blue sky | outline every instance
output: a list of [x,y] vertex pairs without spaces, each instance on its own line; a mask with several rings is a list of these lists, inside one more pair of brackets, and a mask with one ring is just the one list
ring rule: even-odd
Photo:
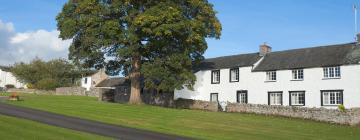
[[[235,54],[257,52],[260,44],[266,42],[272,47],[274,51],[323,45],[345,43],[354,41],[354,19],[352,5],[355,3],[360,6],[359,0],[225,0],[210,0],[214,5],[215,10],[218,11],[218,15],[223,27],[222,35],[220,40],[208,39],[209,48],[205,54],[206,57],[212,57]],[[39,34],[45,36],[56,34],[56,24],[55,17],[67,0],[12,0],[10,1],[2,1],[0,8],[0,23],[11,25],[13,29],[10,33],[14,36],[8,38],[19,42],[16,50],[20,52],[21,48],[31,48],[22,38],[32,40]],[[59,50],[51,53],[63,53],[60,55],[50,55],[43,57],[49,59],[53,57],[63,56],[67,49],[66,46],[69,42],[53,48]],[[29,57],[45,55],[47,53],[36,52],[31,56],[18,60],[29,59]],[[47,51],[42,49],[32,51]],[[52,38],[55,42],[60,43],[56,39]],[[66,47],[62,51],[59,47]]]

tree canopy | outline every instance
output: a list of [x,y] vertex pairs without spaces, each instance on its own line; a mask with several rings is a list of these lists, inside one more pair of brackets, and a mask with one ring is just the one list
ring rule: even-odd
[[75,66],[67,61],[62,59],[57,59],[46,62],[40,59],[36,58],[29,63],[17,63],[11,67],[11,72],[16,76],[18,80],[24,83],[27,83],[30,88],[44,89],[48,90],[64,86],[70,86],[74,85],[76,80],[80,79],[82,73],[78,70],[77,70]]
[[138,92],[140,79],[144,79],[146,88],[154,88],[160,90],[166,90],[181,89],[185,85],[191,89],[196,79],[192,70],[193,65],[197,63],[203,59],[203,55],[207,47],[206,38],[219,38],[221,33],[222,28],[211,3],[206,0],[69,0],[64,6],[61,12],[57,17],[58,27],[61,39],[73,39],[70,49],[69,59],[70,59],[86,68],[94,67],[99,68],[105,67],[112,74],[121,72],[126,76],[130,76],[132,83],[132,92]]

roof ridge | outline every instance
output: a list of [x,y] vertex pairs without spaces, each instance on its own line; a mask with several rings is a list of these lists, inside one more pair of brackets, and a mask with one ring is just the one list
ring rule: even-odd
[[203,59],[206,60],[217,59],[221,58],[230,57],[244,55],[249,55],[260,54],[258,53],[245,53],[241,54],[238,54],[228,55],[215,57]]
[[356,45],[356,42],[352,42],[350,43],[335,44],[331,45],[324,45],[311,47],[297,48],[293,49],[283,50],[278,51],[270,52],[270,54],[273,53],[278,53],[290,51],[296,51],[301,50],[312,49],[321,48],[336,47],[344,47],[344,45]]
[[[322,48],[331,47],[343,47],[343,45],[356,45],[356,42],[352,42],[348,43],[335,44],[331,45],[323,45],[310,47],[298,48],[283,50],[270,52],[270,54],[273,53],[285,52],[290,51],[294,51],[308,49]],[[234,54],[230,55],[220,56],[209,58],[205,58],[204,60],[218,59],[221,58],[236,56],[243,55],[250,55],[259,54],[258,52],[254,52],[252,53],[248,53]]]

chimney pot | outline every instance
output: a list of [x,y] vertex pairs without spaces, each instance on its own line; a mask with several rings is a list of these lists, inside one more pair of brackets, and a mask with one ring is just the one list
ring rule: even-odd
[[265,44],[260,45],[259,55],[262,56],[266,55],[266,54],[271,52],[272,50],[272,48],[266,44],[266,42],[263,43]]

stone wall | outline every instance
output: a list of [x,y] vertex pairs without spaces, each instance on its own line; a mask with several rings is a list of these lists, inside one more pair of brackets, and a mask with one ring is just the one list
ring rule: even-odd
[[96,97],[100,97],[98,98],[102,97],[101,95],[108,93],[114,93],[114,89],[100,88],[91,88],[90,91],[86,91],[86,96]]
[[[174,94],[171,92],[158,92],[155,90],[142,90],[141,95],[142,101],[146,104],[172,108],[191,109],[203,110],[212,111],[218,111],[219,107],[218,103],[203,101],[187,99],[182,99],[174,100]],[[130,91],[128,87],[120,87],[111,92],[100,94],[102,95],[99,99],[99,100],[112,102],[122,103],[126,103],[129,101],[130,95]]]
[[351,125],[355,125],[360,123],[360,108],[357,108],[347,109],[344,111],[340,111],[336,109],[316,108],[297,107],[289,106],[274,106],[254,104],[246,104],[228,103],[226,108],[226,112],[236,112],[251,113],[269,115],[281,116],[307,119],[319,121],[340,124]]
[[45,90],[29,89],[19,89],[13,88],[11,89],[7,89],[6,92],[8,92],[13,93],[11,92],[20,93],[25,93],[40,94],[54,94],[57,92],[53,90]]
[[216,112],[220,110],[221,110],[219,104],[217,102],[201,101],[199,100],[183,99],[180,98],[180,99],[175,100],[175,106],[176,108],[189,109],[204,110]]
[[59,87],[61,88],[56,88],[56,95],[72,95],[85,96],[86,89],[82,87]]
[[166,107],[174,107],[175,105],[174,96],[173,92],[158,92],[155,90],[143,90],[143,92],[141,94],[142,101],[146,104],[161,106]]

